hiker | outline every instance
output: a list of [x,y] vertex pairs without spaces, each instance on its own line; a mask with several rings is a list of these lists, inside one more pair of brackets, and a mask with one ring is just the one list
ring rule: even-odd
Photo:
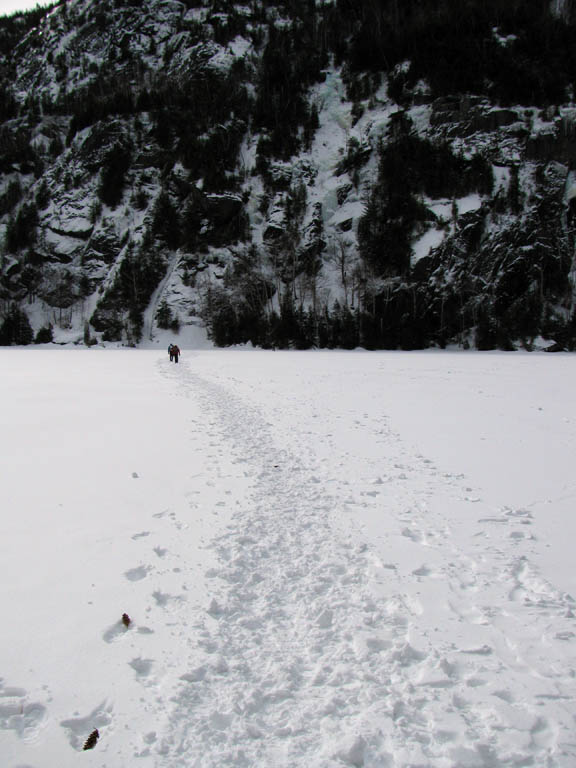
[[170,360],[172,363],[173,359],[173,345],[171,342],[168,347],[168,351]]
[[180,354],[181,354],[179,347],[176,345],[172,345],[171,354],[171,355],[174,359],[174,363],[178,363],[178,359]]

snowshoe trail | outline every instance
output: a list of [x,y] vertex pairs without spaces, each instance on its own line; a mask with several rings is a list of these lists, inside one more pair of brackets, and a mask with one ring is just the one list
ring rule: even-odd
[[[527,765],[566,768],[576,764],[573,600],[540,577],[531,559],[530,512],[520,509],[490,510],[460,476],[442,473],[424,457],[413,454],[390,428],[374,429],[383,447],[378,459],[367,460],[364,472],[372,479],[359,490],[346,479],[326,476],[322,460],[307,446],[305,423],[294,422],[302,434],[280,445],[265,411],[238,393],[232,381],[195,373],[185,360],[180,366],[160,366],[161,372],[176,382],[180,393],[200,402],[204,422],[195,428],[211,430],[214,463],[225,445],[249,482],[249,491],[237,504],[226,531],[210,543],[216,564],[205,574],[209,592],[205,608],[188,617],[178,685],[166,712],[155,751],[160,768],[220,768],[224,766],[430,768],[490,768]],[[346,524],[355,505],[375,511],[389,520],[384,540],[368,542],[358,526]],[[449,504],[467,505],[477,516],[477,527],[470,537],[471,524],[446,513]],[[135,659],[135,673],[147,677],[146,659]],[[133,569],[125,578],[145,579],[145,569]]]
[[335,502],[323,492],[312,472],[297,458],[274,444],[261,414],[222,388],[186,371],[182,384],[203,401],[204,410],[217,418],[222,439],[232,442],[238,460],[253,480],[251,506],[238,512],[227,532],[213,543],[220,564],[207,574],[214,593],[191,644],[196,645],[170,720],[170,736],[163,741],[166,765],[305,765],[312,758],[327,765],[337,753],[358,755],[365,750],[362,722],[367,702],[384,696],[380,681],[372,681],[377,654],[389,644],[371,631],[376,608],[367,589],[370,559],[366,546],[353,541],[343,541],[331,527],[331,513]]

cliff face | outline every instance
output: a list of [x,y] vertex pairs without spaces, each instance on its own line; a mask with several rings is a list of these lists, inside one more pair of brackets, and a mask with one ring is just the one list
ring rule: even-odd
[[576,192],[576,110],[571,101],[576,62],[571,3],[515,3],[442,1],[430,16],[415,2],[335,2],[237,3],[221,0],[70,0],[46,12],[0,20],[0,234],[3,243],[0,284],[0,343],[24,343],[40,333],[40,340],[118,341],[145,345],[169,328],[186,342],[204,329],[216,344],[411,348],[454,343],[482,348],[531,346],[546,338],[569,348],[575,345],[573,232]]

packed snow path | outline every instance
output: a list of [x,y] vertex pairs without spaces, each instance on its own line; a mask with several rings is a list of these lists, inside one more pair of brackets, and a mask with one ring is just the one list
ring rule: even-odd
[[[570,768],[576,765],[576,611],[573,561],[576,427],[572,389],[576,365],[574,356],[358,353],[186,352],[177,366],[157,352],[49,352],[3,352],[2,416],[9,447],[1,498],[3,543],[0,576],[3,615],[11,616],[0,638],[0,764],[9,768],[72,768],[81,759],[100,768],[213,768],[227,766],[263,768],[508,768],[524,766]],[[93,752],[77,755],[94,727],[101,737]],[[129,629],[119,619],[124,609],[133,617]]]
[[[193,363],[169,370],[189,396],[199,398],[220,440],[229,442],[253,484],[246,506],[237,511],[227,532],[213,543],[219,564],[208,573],[214,591],[206,616],[195,625],[195,647],[162,744],[166,766],[336,766],[460,766],[573,765],[575,759],[574,600],[541,577],[531,561],[531,511],[504,507],[483,517],[482,504],[462,478],[439,472],[428,459],[411,453],[385,421],[372,423],[379,450],[374,451],[373,470],[362,496],[386,518],[386,542],[375,545],[342,526],[347,506],[357,503],[350,493],[346,451],[340,457],[342,476],[325,476],[313,431],[299,421],[292,423],[292,440],[280,441],[260,409],[233,394],[234,387],[194,373]],[[449,498],[475,506],[476,528],[441,509]],[[324,423],[330,409],[330,397],[317,417]]]

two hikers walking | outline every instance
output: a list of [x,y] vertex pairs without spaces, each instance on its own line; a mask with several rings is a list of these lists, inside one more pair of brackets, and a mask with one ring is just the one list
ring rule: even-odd
[[168,349],[170,360],[172,362],[178,363],[179,356],[181,352],[178,346],[174,344],[169,344]]

